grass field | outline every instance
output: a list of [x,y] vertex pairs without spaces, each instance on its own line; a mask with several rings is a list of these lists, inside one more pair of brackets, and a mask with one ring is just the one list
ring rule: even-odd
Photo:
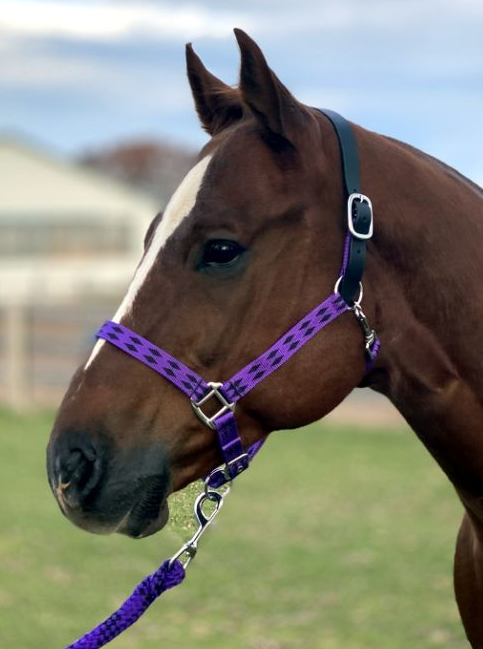
[[[452,556],[461,508],[447,481],[410,431],[354,431],[318,424],[299,431],[274,434],[248,473],[240,478],[219,517],[219,522],[206,538],[184,584],[163,596],[136,626],[109,645],[114,649],[226,649],[417,649],[466,647],[452,591]],[[134,585],[180,545],[178,534],[171,529],[142,541],[134,541],[118,536],[97,538],[73,527],[61,516],[47,486],[43,463],[51,415],[19,417],[2,412],[0,422],[0,649],[61,649],[110,613],[131,591]]]

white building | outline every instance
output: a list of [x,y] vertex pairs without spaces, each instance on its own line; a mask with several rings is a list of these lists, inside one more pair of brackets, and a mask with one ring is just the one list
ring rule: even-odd
[[54,157],[19,140],[0,137],[0,402],[16,406],[55,403],[62,393],[71,372],[91,341],[91,337],[101,319],[112,316],[111,311],[125,291],[141,253],[144,234],[148,224],[161,207],[149,198],[111,180]]

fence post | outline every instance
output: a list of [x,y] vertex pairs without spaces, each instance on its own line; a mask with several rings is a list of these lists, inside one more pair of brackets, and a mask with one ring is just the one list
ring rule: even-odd
[[7,404],[15,409],[19,409],[29,405],[31,397],[31,387],[29,379],[28,364],[28,334],[27,315],[25,305],[20,303],[10,303],[5,305],[5,347],[6,369],[6,390]]

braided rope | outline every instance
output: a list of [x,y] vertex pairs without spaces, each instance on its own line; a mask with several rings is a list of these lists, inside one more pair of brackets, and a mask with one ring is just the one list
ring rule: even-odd
[[185,576],[185,570],[180,561],[168,559],[155,571],[140,582],[125,602],[111,615],[89,632],[65,649],[98,649],[104,646],[136,622],[156,599],[165,591],[181,583]]

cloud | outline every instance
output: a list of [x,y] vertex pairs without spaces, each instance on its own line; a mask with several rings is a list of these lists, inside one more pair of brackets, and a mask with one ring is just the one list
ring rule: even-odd
[[201,139],[185,75],[183,44],[191,40],[209,69],[229,83],[236,82],[239,59],[232,29],[235,25],[247,30],[261,45],[271,66],[297,97],[310,104],[331,107],[372,129],[402,138],[444,159],[481,181],[479,150],[474,144],[483,137],[480,115],[483,98],[483,60],[481,56],[481,35],[483,28],[483,0],[296,0],[134,0],[0,0],[0,127],[22,127],[66,150],[139,133],[146,133],[195,143]]
[[2,84],[7,84],[11,87],[20,86],[24,87],[55,88],[74,86],[81,84],[88,84],[101,85],[107,82],[108,70],[94,67],[86,60],[72,60],[60,57],[43,52],[39,52],[33,57],[25,56],[15,48],[10,48],[9,53],[9,61],[10,65],[2,67],[0,71],[0,80]]
[[206,37],[225,37],[230,33],[233,26],[241,22],[247,23],[244,11],[211,10],[201,5],[189,5],[157,3],[141,3],[98,2],[77,0],[63,3],[48,0],[41,2],[33,0],[1,0],[0,5],[0,31],[7,35],[13,35],[19,37],[57,37],[106,41],[118,40],[140,34],[165,38],[188,39]]

